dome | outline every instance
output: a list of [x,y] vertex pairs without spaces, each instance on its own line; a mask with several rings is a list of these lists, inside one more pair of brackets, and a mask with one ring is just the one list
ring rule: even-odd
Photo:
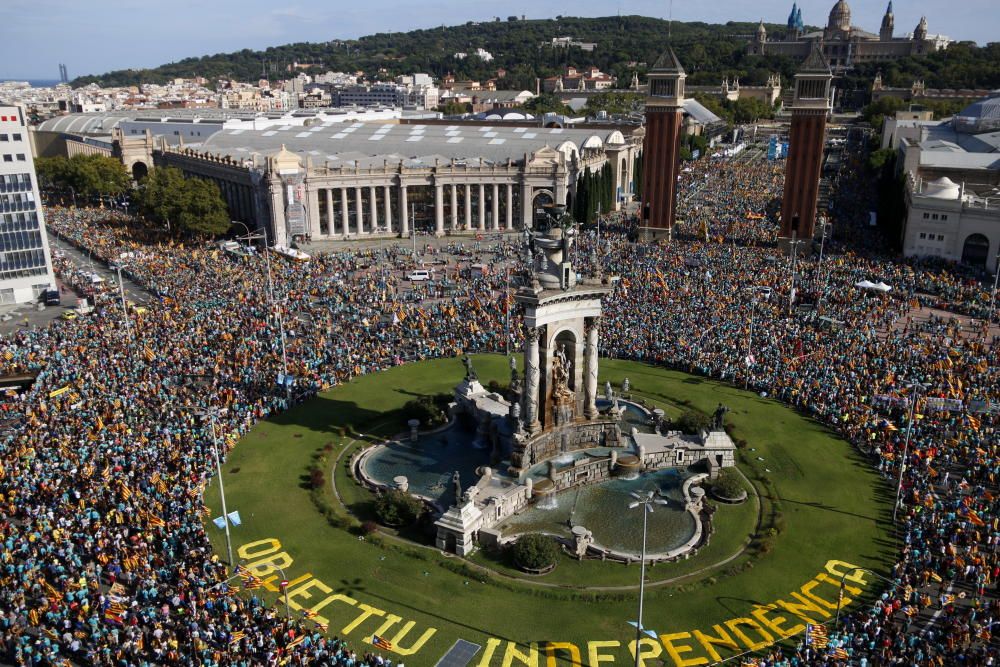
[[845,0],[839,0],[831,11],[829,16],[828,29],[832,30],[849,31],[851,23],[851,12],[850,8]]
[[960,186],[947,177],[942,177],[933,181],[926,183],[922,194],[929,197],[954,200],[959,198],[961,190]]
[[970,105],[955,115],[953,122],[954,129],[958,132],[962,132],[972,134],[996,130],[1000,129],[1000,96],[988,99],[980,100]]

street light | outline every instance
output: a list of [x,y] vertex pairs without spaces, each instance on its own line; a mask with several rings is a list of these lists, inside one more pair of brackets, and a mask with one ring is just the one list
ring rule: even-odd
[[221,460],[218,448],[216,409],[208,409],[192,408],[174,403],[167,403],[167,405],[184,411],[188,411],[203,418],[208,415],[212,432],[212,446],[217,476],[219,483],[220,496],[222,508],[227,546],[228,563],[234,563],[229,525],[229,519],[221,466]]
[[121,271],[121,265],[116,263],[114,267],[116,272],[120,291],[120,295],[127,335],[130,341],[132,340],[132,336],[129,318],[129,315],[126,303],[124,288]]
[[900,503],[902,481],[908,453],[908,449],[914,418],[915,407],[917,400],[919,391],[926,388],[918,383],[912,383],[908,388],[912,390],[912,394],[910,398],[910,406],[908,423],[904,443],[904,448],[900,464],[896,496],[893,514],[893,523],[895,523]]
[[856,571],[864,571],[888,583],[895,589],[897,583],[867,568],[861,567],[854,567],[845,571],[840,578],[840,587],[835,619],[835,628],[839,629],[839,621],[842,604],[846,576]]
[[642,506],[643,522],[643,534],[641,552],[641,567],[639,601],[636,633],[635,667],[639,667],[640,661],[639,643],[643,632],[643,626],[642,622],[643,614],[645,571],[645,564],[648,514],[653,512],[654,504],[664,505],[668,504],[666,500],[654,497],[654,491],[647,491],[642,493],[634,492],[630,494],[635,500],[629,503],[628,508],[633,509]]
[[248,226],[244,223],[239,221],[232,221],[233,224],[237,224],[245,228],[248,234],[237,239],[247,241],[249,247],[251,241],[263,240],[264,244],[263,253],[267,272],[269,299],[279,327],[281,349],[282,355],[282,376],[284,380],[287,401],[291,403],[291,385],[287,383],[288,373],[286,338],[281,311],[277,306],[274,294],[274,287],[269,255],[267,237],[263,232],[251,233]]
[[991,323],[994,310],[995,301],[998,284],[998,279],[1000,279],[1000,252],[998,252],[995,262],[995,277],[991,293],[990,304],[987,319],[987,336],[989,332],[989,327]]

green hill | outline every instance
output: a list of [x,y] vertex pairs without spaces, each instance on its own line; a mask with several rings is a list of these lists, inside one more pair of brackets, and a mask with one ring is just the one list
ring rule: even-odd
[[[353,40],[295,44],[190,58],[151,69],[123,70],[77,78],[71,83],[75,86],[97,83],[106,86],[163,83],[173,78],[201,76],[211,79],[227,76],[249,82],[260,78],[263,70],[272,81],[292,76],[287,68],[293,62],[316,64],[309,72],[362,70],[386,79],[403,73],[426,72],[438,77],[450,72],[458,78],[483,80],[494,77],[500,67],[508,71],[501,87],[534,90],[535,78],[556,75],[565,65],[594,66],[619,78],[625,86],[635,72],[642,78],[667,43],[667,21],[639,16],[584,18],[558,16],[554,19],[494,21],[397,33],[380,33]],[[756,30],[756,23],[736,22],[717,24],[674,22],[671,41],[689,76],[689,84],[718,84],[723,77],[738,77],[746,86],[763,84],[771,72],[780,72],[786,79],[794,73],[797,63],[788,58],[748,56],[744,53],[747,38]],[[971,88],[1000,88],[1000,42],[980,48],[968,42],[922,59],[909,58],[881,65],[887,85],[909,86],[914,78],[922,78],[928,87]],[[880,66],[868,63],[840,81],[842,89],[867,88]],[[598,45],[591,53],[577,48],[541,47],[542,43],[563,35]],[[473,56],[457,61],[453,53],[474,51],[479,46],[495,55],[489,64]],[[769,37],[779,39],[785,29],[783,25],[767,24]]]

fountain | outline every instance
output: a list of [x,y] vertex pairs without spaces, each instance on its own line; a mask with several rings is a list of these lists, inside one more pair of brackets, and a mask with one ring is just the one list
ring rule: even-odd
[[[563,216],[545,230],[525,232],[531,268],[515,299],[524,306],[523,376],[518,375],[516,360],[511,359],[511,400],[482,386],[469,358],[464,357],[465,377],[455,388],[451,424],[441,431],[415,435],[413,424],[408,436],[369,448],[351,462],[358,478],[373,487],[390,488],[394,479],[405,475],[409,492],[429,500],[439,508],[437,543],[464,555],[473,548],[478,531],[517,533],[538,530],[575,539],[578,555],[598,547],[630,560],[639,554],[637,523],[620,520],[631,491],[660,488],[673,502],[652,520],[651,558],[678,557],[675,551],[693,548],[701,537],[700,504],[685,497],[691,464],[707,465],[709,472],[734,463],[734,444],[724,432],[714,431],[696,436],[658,432],[666,422],[663,410],[653,412],[626,398],[632,387],[626,378],[619,396],[606,381],[603,396],[598,396],[598,345],[603,296],[612,289],[610,280],[579,279],[568,258],[577,230]],[[573,502],[561,502],[560,497],[575,488]],[[583,526],[574,536],[567,531]]]

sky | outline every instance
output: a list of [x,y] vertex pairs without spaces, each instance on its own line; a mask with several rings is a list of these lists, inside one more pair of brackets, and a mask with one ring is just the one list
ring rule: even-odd
[[[59,63],[66,63],[70,78],[128,68],[152,67],[191,56],[262,48],[296,42],[354,38],[378,32],[393,32],[476,21],[522,14],[531,19],[551,18],[557,15],[606,16],[618,13],[668,17],[669,0],[367,0],[165,0],[0,0],[0,79],[57,79]],[[1000,2],[996,0],[962,0],[957,4],[928,0],[894,0],[896,34],[911,32],[923,14],[928,18],[929,32],[981,43],[1000,40]],[[723,23],[729,20],[784,23],[792,0],[674,0],[672,13],[675,20]],[[853,24],[877,33],[887,0],[850,0]],[[804,23],[824,26],[835,0],[801,0]]]

